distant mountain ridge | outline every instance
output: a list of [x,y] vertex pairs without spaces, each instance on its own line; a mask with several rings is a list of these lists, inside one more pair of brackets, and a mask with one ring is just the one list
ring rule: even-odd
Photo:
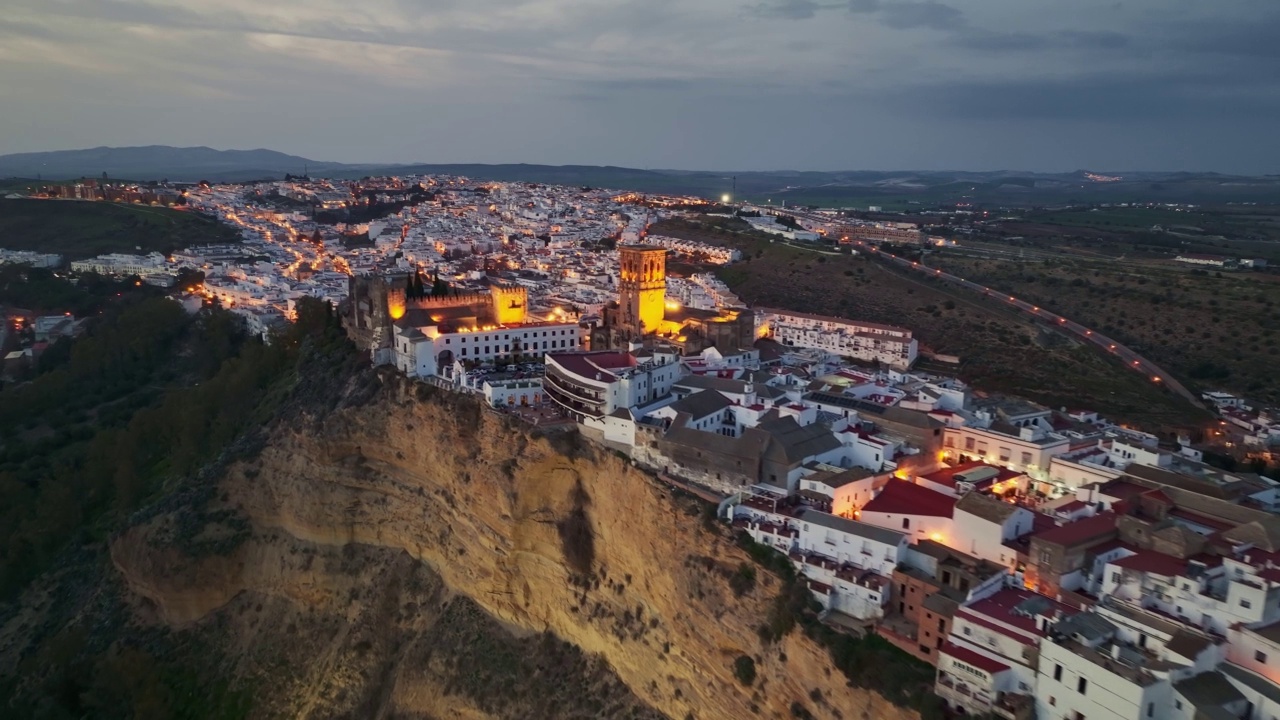
[[[1078,202],[1209,202],[1242,201],[1280,202],[1280,176],[1246,177],[1207,172],[1123,172],[1079,170],[1067,173],[1016,171],[702,171],[627,168],[614,166],[505,164],[349,164],[315,160],[266,149],[218,150],[207,147],[176,147],[158,145],[139,147],[99,147],[89,149],[0,155],[0,178],[59,180],[107,175],[131,180],[240,181],[283,178],[287,174],[350,178],[386,174],[452,174],[483,180],[534,182],[716,197],[731,193],[742,199],[840,206],[859,206],[897,199],[929,204],[948,203],[1047,204]],[[1101,183],[1090,175],[1124,178]]]
[[177,147],[156,145],[136,147],[98,147],[89,149],[12,154],[0,156],[0,177],[67,179],[79,177],[98,177],[105,171],[109,176],[142,180],[169,178],[173,180],[239,180],[282,176],[287,173],[300,174],[307,170],[326,172],[348,167],[339,163],[321,162],[266,149],[240,150],[218,150],[207,147]]

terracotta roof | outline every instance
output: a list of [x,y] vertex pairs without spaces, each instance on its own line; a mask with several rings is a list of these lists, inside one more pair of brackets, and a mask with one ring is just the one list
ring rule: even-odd
[[968,665],[976,667],[993,675],[1008,670],[1010,666],[969,649],[948,642],[940,649],[940,654],[944,654]]
[[1140,551],[1136,554],[1115,560],[1110,563],[1119,567],[1146,573],[1152,573],[1168,577],[1175,577],[1180,575],[1186,570],[1186,561],[1165,554],[1152,551]]
[[958,611],[957,616],[974,617],[998,622],[1031,634],[1043,637],[1046,633],[1037,627],[1036,616],[1041,615],[1052,618],[1056,614],[1070,614],[1073,610],[1070,606],[1043,595],[1027,590],[1015,588],[1007,588]]
[[930,516],[952,518],[957,498],[905,481],[896,480],[888,482],[878,495],[861,508],[863,513],[869,512],[908,515]]
[[1116,531],[1116,517],[1114,513],[1107,512],[1088,518],[1083,518],[1061,526],[1035,534],[1033,540],[1066,546],[1070,546],[1082,543],[1095,538],[1102,538],[1108,534]]

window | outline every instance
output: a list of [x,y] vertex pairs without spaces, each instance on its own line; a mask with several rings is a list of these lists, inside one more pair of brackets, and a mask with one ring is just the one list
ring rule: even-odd
[[965,440],[965,449],[970,451],[974,450],[974,439],[971,437],[967,437]]
[[1121,573],[1117,572],[1113,572],[1111,576],[1111,582],[1114,584],[1120,584],[1121,580]]
[[1175,699],[1174,701],[1175,709],[1181,710],[1183,707],[1181,700],[1179,700]]
[[1088,683],[1087,679],[1083,677],[1079,677],[1077,684],[1077,691],[1082,695],[1086,694]]
[[1053,676],[1055,681],[1061,681],[1063,668],[1060,664],[1055,666]]
[[1032,461],[1032,457],[1031,453],[1027,452],[1022,452],[1020,458],[1021,463],[1024,465],[1030,465]]
[[939,618],[938,623],[938,632],[941,633],[945,632],[945,622],[946,622],[945,618]]
[[1052,553],[1048,550],[1042,550],[1040,554],[1040,562],[1043,564],[1047,564],[1051,562],[1052,558]]
[[1247,609],[1251,608],[1251,603],[1249,600],[1241,598],[1239,602],[1241,607]]
[[910,529],[910,519],[908,518],[904,518],[902,522],[902,528],[905,529]]
[[1254,658],[1256,662],[1263,663],[1267,663],[1267,656],[1265,652],[1259,651],[1255,651]]
[[1149,701],[1147,708],[1146,717],[1153,717],[1154,713],[1154,703]]
[[963,634],[967,636],[971,635],[971,629],[968,625],[963,628]]
[[1050,696],[1048,700],[1048,704],[1051,706],[1056,706],[1056,698],[1052,696]]

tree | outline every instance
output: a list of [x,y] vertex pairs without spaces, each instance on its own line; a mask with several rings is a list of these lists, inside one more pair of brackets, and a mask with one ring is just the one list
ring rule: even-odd
[[746,655],[740,655],[734,661],[734,674],[741,684],[749,687],[753,685],[756,678],[756,671],[754,659]]

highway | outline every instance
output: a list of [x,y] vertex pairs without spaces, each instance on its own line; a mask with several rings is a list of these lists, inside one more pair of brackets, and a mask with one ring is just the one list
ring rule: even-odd
[[[854,245],[861,251],[903,268],[961,286],[1002,302],[1041,321],[1054,324],[1116,357],[1133,371],[1141,373],[1153,383],[1161,384],[1197,407],[1204,407],[1199,398],[1164,370],[1133,350],[1115,340],[1067,318],[1024,301],[921,263],[902,258],[861,241],[855,241]],[[768,211],[818,223],[838,223],[839,218],[788,208],[772,208]]]
[[856,240],[855,245],[861,250],[897,266],[961,286],[997,300],[1046,323],[1052,323],[1086,341],[1115,356],[1133,371],[1143,373],[1151,382],[1161,384],[1198,407],[1203,407],[1198,397],[1160,367],[1121,343],[1072,320],[1017,298],[920,263],[880,250],[874,246]]

